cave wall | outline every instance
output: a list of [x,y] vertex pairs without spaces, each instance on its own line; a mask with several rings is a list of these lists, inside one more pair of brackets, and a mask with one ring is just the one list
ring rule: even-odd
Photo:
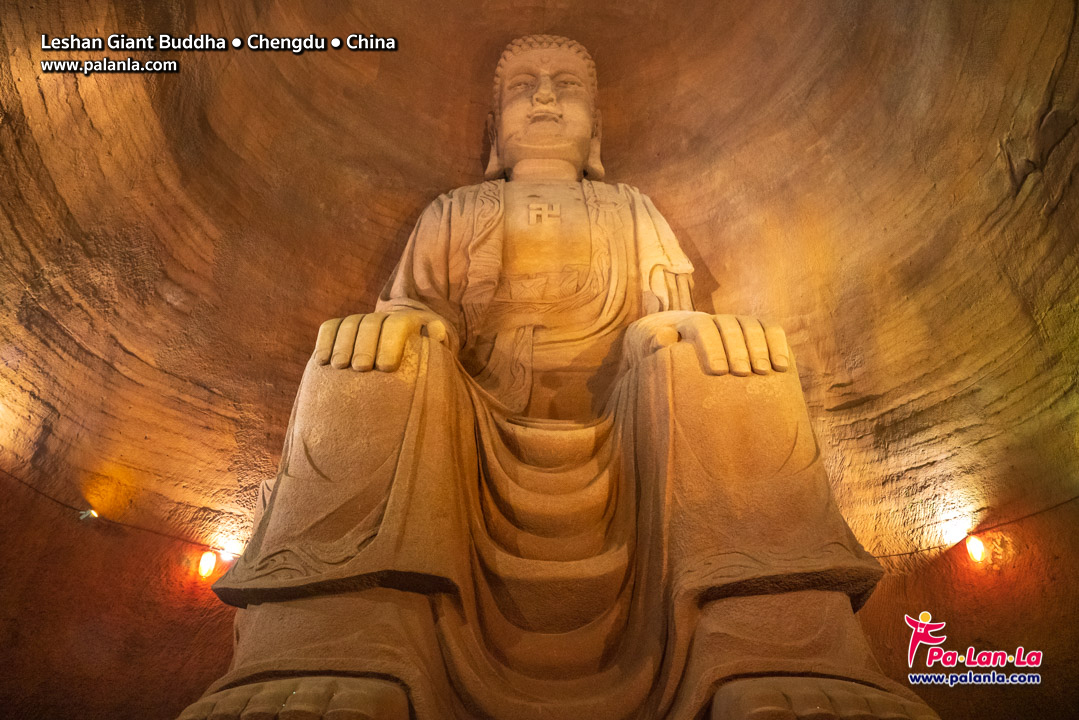
[[[1043,684],[1036,688],[938,688],[919,691],[946,717],[1066,717],[1079,703],[1074,610],[1079,582],[1079,395],[1079,129],[1079,50],[1075,2],[654,2],[370,3],[80,2],[5,3],[0,11],[0,472],[7,513],[0,526],[1,699],[20,717],[171,717],[222,672],[228,660],[231,615],[193,570],[202,546],[248,537],[257,484],[275,470],[293,395],[321,320],[370,308],[421,208],[443,190],[481,180],[492,68],[504,43],[521,34],[553,31],[585,43],[598,63],[607,179],[635,184],[654,198],[697,268],[694,296],[700,309],[771,316],[787,328],[838,502],[859,539],[891,571],[860,616],[885,671],[905,681],[907,631],[901,616],[927,610],[949,622],[950,646],[1044,649]],[[40,73],[40,36],[206,32],[230,38],[256,31],[271,35],[374,33],[399,40],[395,53],[176,53],[177,74],[78,76]],[[969,529],[984,533],[993,559],[975,565],[957,543]],[[102,518],[78,520],[88,506]]]

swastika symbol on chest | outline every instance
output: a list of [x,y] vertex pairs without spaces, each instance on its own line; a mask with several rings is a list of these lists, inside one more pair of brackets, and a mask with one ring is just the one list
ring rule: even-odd
[[528,205],[529,221],[529,225],[543,224],[549,222],[560,223],[560,203],[531,203]]

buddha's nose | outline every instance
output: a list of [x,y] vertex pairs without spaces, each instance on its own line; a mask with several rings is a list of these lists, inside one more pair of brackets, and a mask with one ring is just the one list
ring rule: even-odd
[[532,102],[546,104],[553,103],[556,99],[553,90],[552,80],[549,76],[544,75],[540,77],[535,93],[534,93]]

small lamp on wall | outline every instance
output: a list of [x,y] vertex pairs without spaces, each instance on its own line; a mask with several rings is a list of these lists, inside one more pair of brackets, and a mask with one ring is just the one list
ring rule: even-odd
[[215,552],[211,550],[207,550],[201,556],[198,567],[198,574],[204,578],[208,577],[213,571],[217,562],[217,556]]
[[984,542],[975,535],[969,535],[966,540],[966,547],[968,554],[972,561],[980,564],[986,557]]

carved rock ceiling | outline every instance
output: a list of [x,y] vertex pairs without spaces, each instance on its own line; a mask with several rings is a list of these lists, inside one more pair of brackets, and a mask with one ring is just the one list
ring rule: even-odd
[[[256,487],[275,468],[295,389],[321,320],[370,308],[420,209],[442,190],[481,179],[491,71],[504,42],[531,31],[567,34],[592,49],[599,69],[607,178],[636,185],[653,197],[697,267],[695,299],[701,309],[771,316],[787,327],[837,499],[858,538],[893,571],[861,615],[885,671],[903,679],[908,636],[901,614],[927,610],[948,621],[956,646],[1045,649],[1044,686],[1023,695],[1000,687],[925,691],[944,717],[1058,717],[1077,697],[1076,607],[1079,471],[1079,39],[1074,2],[643,2],[315,3],[187,1],[164,3],[4,3],[0,16],[0,459],[7,517],[0,521],[3,698],[11,707],[94,717],[167,717],[200,693],[227,663],[231,617],[190,570],[201,548],[127,526],[86,522],[41,494],[78,508],[93,506],[106,519],[210,544],[247,536]],[[39,35],[116,33],[324,35],[373,32],[398,38],[397,53],[181,53],[178,75],[42,75]],[[993,566],[974,566],[956,541],[969,529],[1001,525],[989,534],[1003,551]]]

